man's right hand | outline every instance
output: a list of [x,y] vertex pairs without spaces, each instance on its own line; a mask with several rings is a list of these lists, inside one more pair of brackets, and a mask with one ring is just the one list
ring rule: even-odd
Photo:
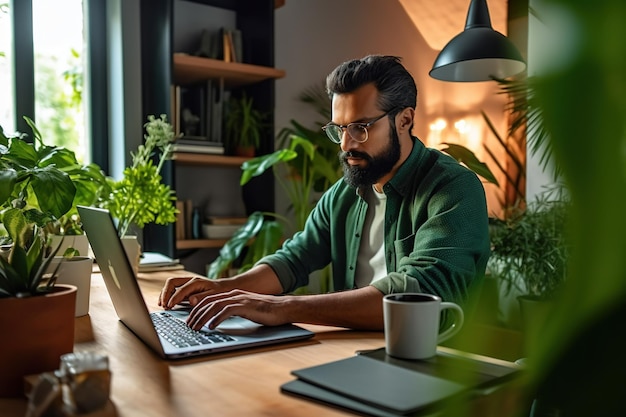
[[218,280],[210,280],[206,278],[198,277],[173,277],[168,278],[159,296],[158,305],[166,309],[170,309],[184,301],[188,301],[193,307],[207,295],[212,295],[223,291]]

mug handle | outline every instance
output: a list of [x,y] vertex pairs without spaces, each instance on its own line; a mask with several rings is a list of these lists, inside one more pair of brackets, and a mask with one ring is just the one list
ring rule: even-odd
[[445,309],[449,309],[455,317],[453,323],[445,330],[439,334],[437,342],[440,343],[450,338],[459,332],[463,325],[464,321],[464,314],[462,308],[458,305],[454,303],[450,302],[442,302],[440,306],[440,312]]

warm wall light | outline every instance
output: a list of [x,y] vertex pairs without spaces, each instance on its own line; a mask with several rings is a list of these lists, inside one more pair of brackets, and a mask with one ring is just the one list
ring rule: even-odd
[[469,82],[480,81],[488,81],[494,78],[506,78],[524,71],[526,65],[519,51],[508,38],[496,31],[492,27],[486,0],[472,0],[468,12],[465,30],[453,38],[442,50],[437,57],[429,74],[433,78],[445,81]]
[[465,146],[474,152],[477,157],[482,157],[482,140],[484,132],[481,128],[481,116],[471,114],[455,120],[450,124],[446,119],[439,117],[429,124],[429,132],[425,144],[430,147],[441,149],[444,143],[451,143]]

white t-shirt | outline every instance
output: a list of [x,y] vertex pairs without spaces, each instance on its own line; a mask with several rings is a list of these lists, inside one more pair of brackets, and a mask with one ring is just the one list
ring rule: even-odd
[[373,282],[386,276],[387,274],[384,243],[384,227],[385,213],[387,198],[385,194],[377,192],[372,185],[372,190],[367,192],[365,197],[368,205],[359,252],[356,269],[355,284],[357,288],[365,287]]

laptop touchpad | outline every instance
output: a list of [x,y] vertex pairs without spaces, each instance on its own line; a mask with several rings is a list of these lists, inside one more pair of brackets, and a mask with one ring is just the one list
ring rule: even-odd
[[223,321],[223,322],[218,325],[216,329],[224,333],[229,334],[239,335],[248,334],[254,332],[259,329],[262,325],[258,323],[252,321],[238,316],[233,316]]

